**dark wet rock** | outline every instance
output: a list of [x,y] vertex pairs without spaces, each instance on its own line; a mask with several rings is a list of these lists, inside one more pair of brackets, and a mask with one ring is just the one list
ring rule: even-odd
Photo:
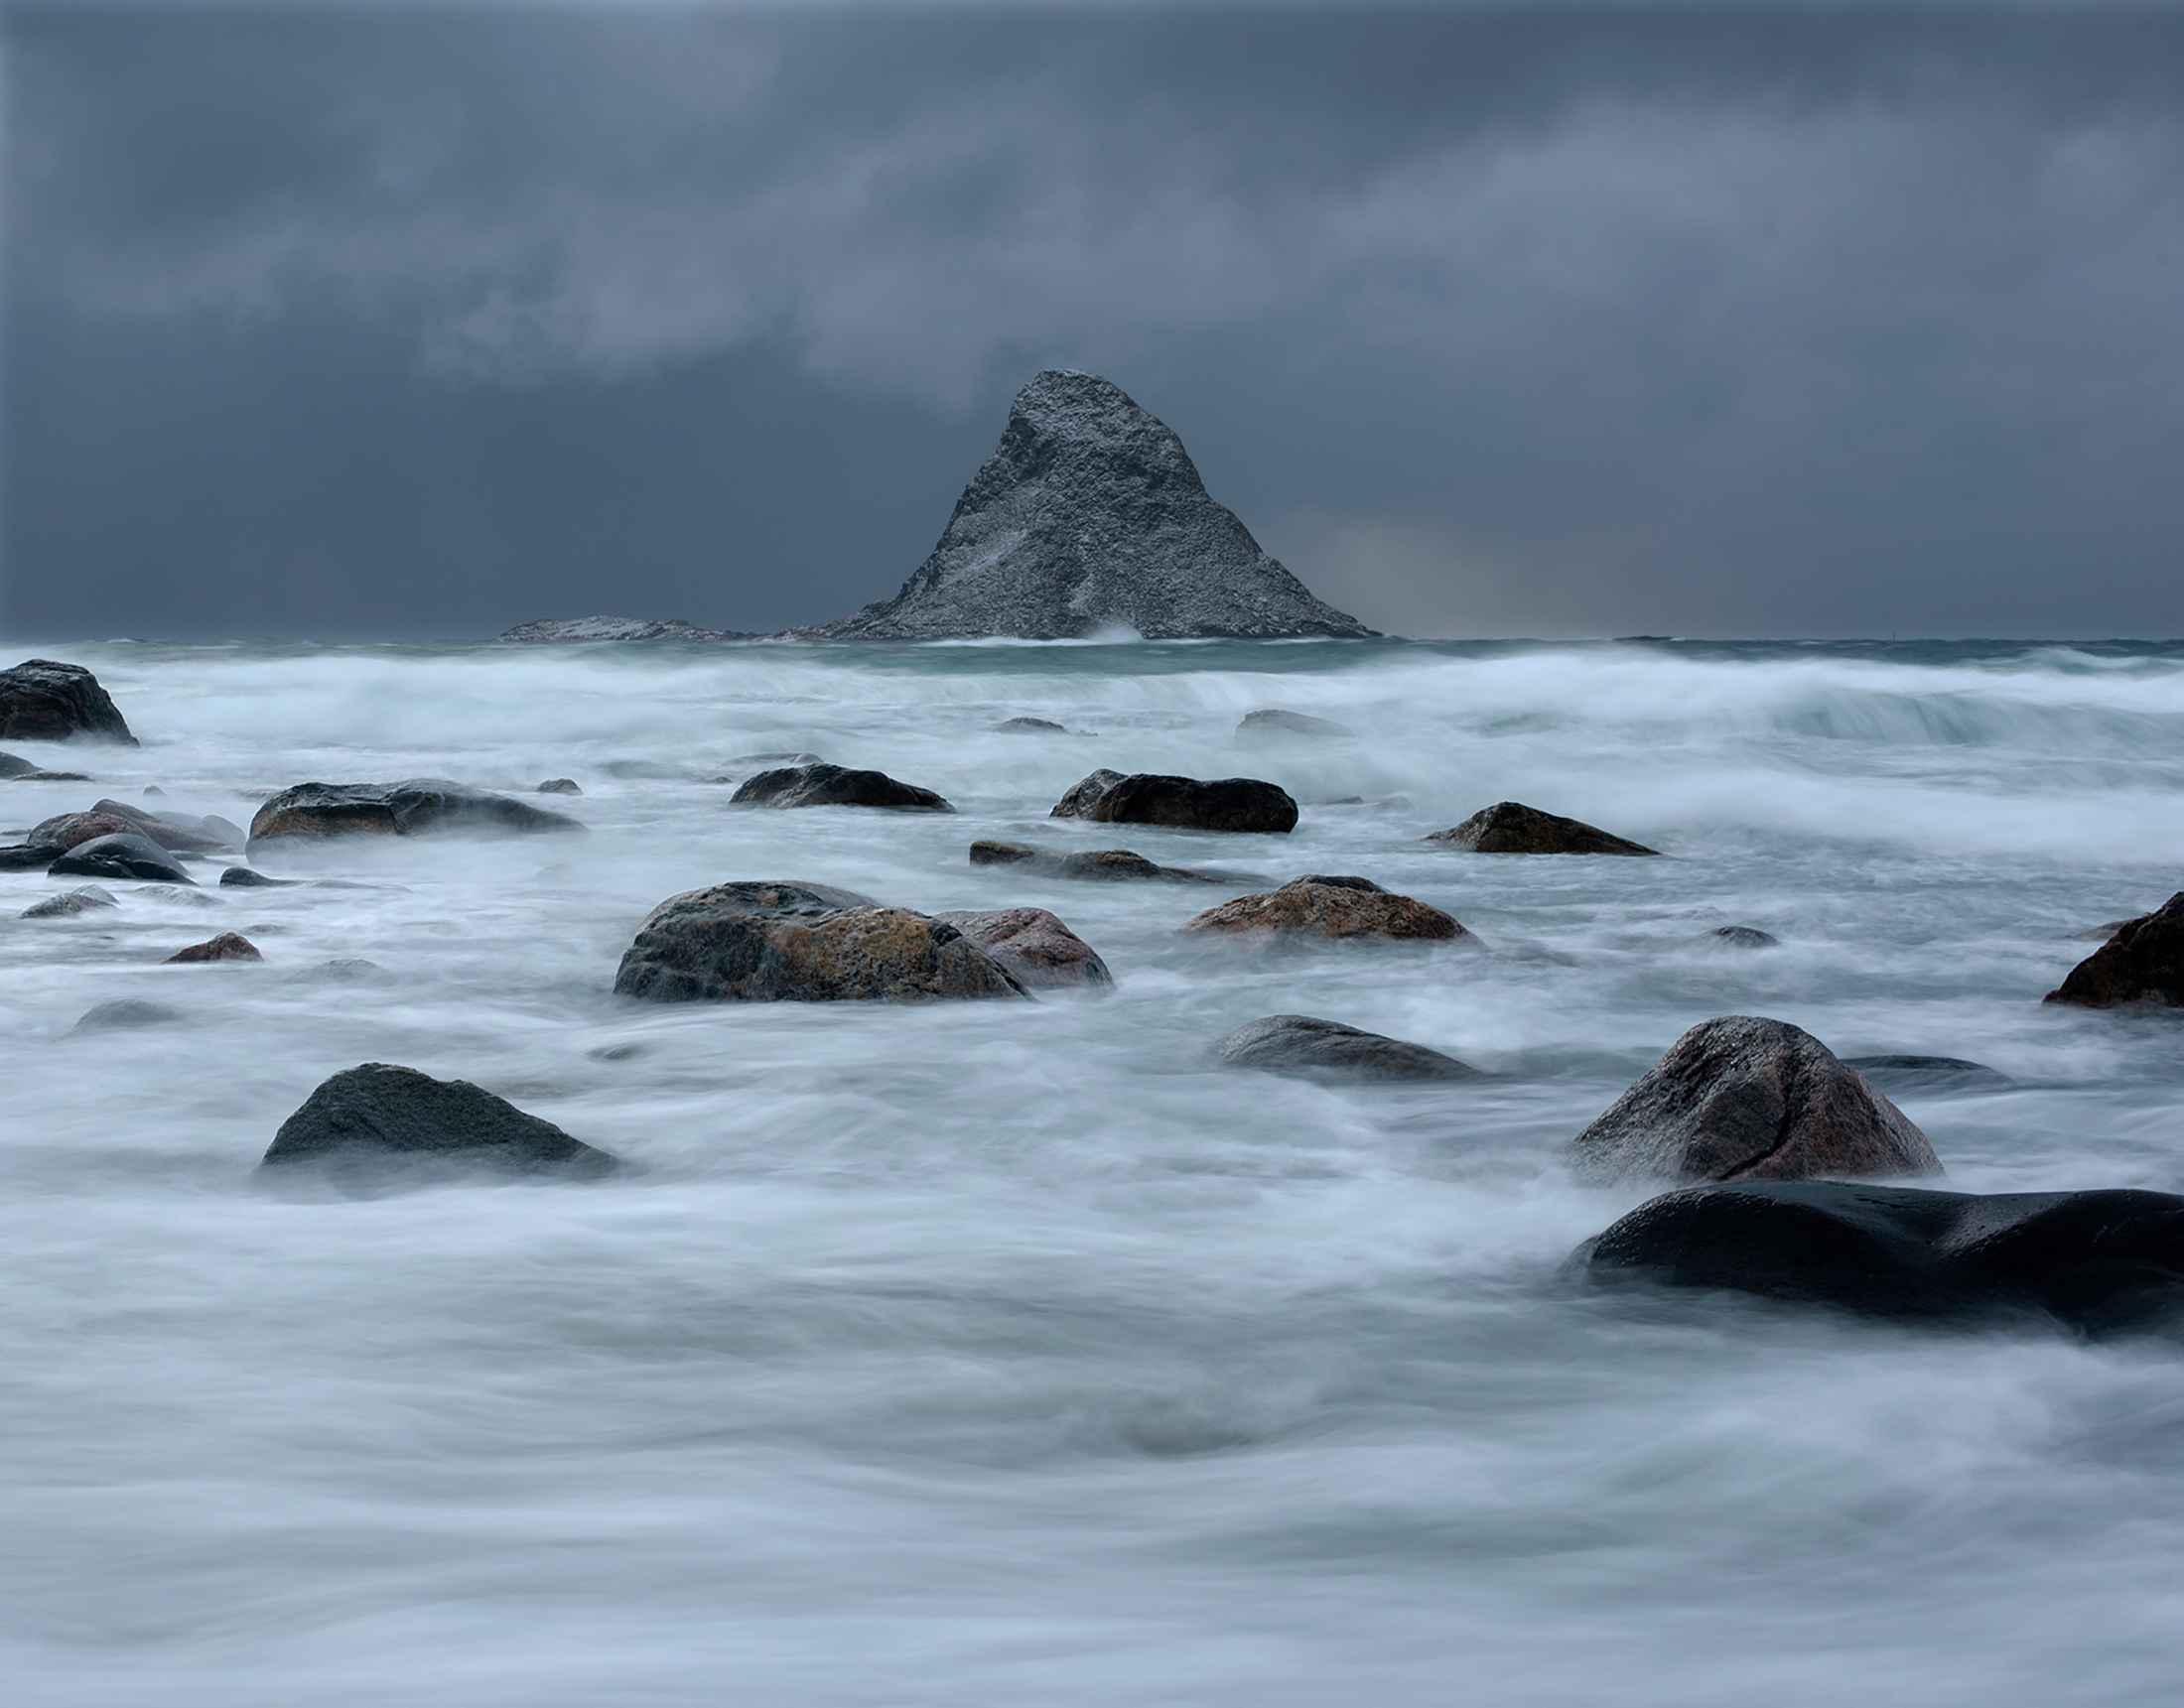
[[535,793],[581,796],[584,792],[574,780],[569,778],[555,778],[540,782]]
[[1306,1078],[1388,1081],[1454,1081],[1483,1077],[1477,1069],[1425,1046],[1368,1032],[1336,1022],[1296,1014],[1277,1014],[1253,1021],[1215,1043],[1212,1051],[1224,1065]]
[[922,1000],[995,997],[1025,998],[1020,983],[957,928],[905,909],[883,906],[867,897],[828,886],[777,882],[735,882],[678,894],[652,910],[619,965],[615,992],[652,1000]]
[[1176,435],[1109,382],[1091,374],[1052,370],[1037,374],[1015,398],[1001,444],[963,491],[937,547],[893,598],[867,606],[850,617],[790,632],[812,638],[937,639],[1001,635],[1037,639],[1083,637],[1121,626],[1150,639],[1201,636],[1367,635],[1373,631],[1313,597],[1283,566],[1264,552],[1237,517],[1210,497]]
[[163,797],[167,792],[156,784],[147,786],[140,792],[145,798],[158,797]]
[[1978,1062],[1944,1056],[1892,1054],[1843,1058],[1843,1065],[1854,1069],[1883,1090],[1902,1092],[1936,1092],[2001,1089],[2016,1083],[2007,1075]]
[[1336,722],[1285,710],[1268,709],[1249,712],[1237,725],[1236,734],[1249,738],[1292,736],[1332,737],[1355,735],[1355,730]]
[[10,753],[0,752],[0,780],[12,779],[35,773],[40,768],[31,761]]
[[136,745],[136,740],[113,702],[90,671],[80,666],[34,658],[0,673],[0,739],[61,740],[83,737]]
[[19,916],[26,919],[39,918],[69,917],[92,911],[119,907],[118,899],[109,892],[95,885],[85,885],[49,897],[24,910]]
[[1115,981],[1099,955],[1051,912],[1034,906],[995,910],[942,912],[932,917],[959,930],[1027,989],[1109,987]]
[[97,1004],[80,1016],[71,1029],[71,1035],[138,1028],[180,1022],[187,1017],[180,1011],[144,1000],[120,999]]
[[1069,733],[1063,724],[1046,720],[1021,716],[1011,718],[992,726],[992,732],[1048,733]]
[[137,832],[125,832],[94,837],[60,854],[47,868],[53,874],[188,883],[195,882],[171,853]]
[[367,1062],[330,1077],[280,1126],[262,1161],[262,1168],[280,1170],[310,1165],[344,1171],[358,1166],[373,1171],[392,1165],[438,1162],[484,1167],[498,1172],[599,1177],[617,1168],[616,1159],[465,1080],[441,1081],[409,1067]]
[[2139,1189],[1979,1195],[1904,1188],[1799,1181],[1692,1188],[1658,1197],[1618,1221],[1575,1254],[1582,1271],[1594,1279],[1649,1279],[1677,1286],[1728,1289],[1890,1316],[1924,1318],[2041,1313],[2089,1334],[2174,1327],[2184,1315],[2184,1198]]
[[1245,833],[1286,833],[1294,829],[1298,814],[1296,801],[1274,783],[1248,778],[1201,780],[1162,774],[1121,774],[1101,768],[1072,787],[1050,811],[1050,817]]
[[1733,925],[1715,928],[1705,935],[1700,942],[1713,946],[1740,949],[1759,949],[1779,947],[1779,939],[1767,932],[1747,926]]
[[1440,910],[1407,896],[1391,893],[1363,877],[1310,875],[1296,878],[1274,890],[1239,897],[1199,913],[1178,929],[1187,934],[1274,935],[1289,939],[1388,939],[1477,942],[1455,919]]
[[251,823],[247,842],[254,854],[259,849],[307,846],[341,836],[413,836],[450,831],[507,834],[584,831],[578,822],[512,798],[445,779],[422,778],[383,784],[303,784],[280,792],[259,808]]
[[241,830],[222,819],[181,820],[153,814],[131,804],[102,798],[89,810],[92,816],[109,816],[126,821],[132,828],[172,852],[184,854],[227,854],[239,852],[244,839]]
[[132,819],[104,811],[88,811],[58,815],[41,822],[28,833],[25,841],[32,846],[49,846],[66,851],[98,838],[119,834],[143,834],[141,827]]
[[1502,802],[1478,812],[1451,829],[1433,834],[1425,840],[1451,843],[1468,851],[1486,854],[1561,854],[1652,855],[1658,852],[1582,823],[1513,802]]
[[2130,1002],[2184,1007],[2184,892],[2177,893],[2154,912],[2121,923],[2107,942],[2068,974],[2060,986],[2043,997],[2043,1001],[2102,1008]]
[[87,781],[92,780],[82,773],[50,771],[42,768],[31,761],[14,754],[0,752],[0,780],[15,781]]
[[231,866],[223,870],[218,881],[221,887],[282,887],[293,886],[301,880],[275,878],[243,866]]
[[0,870],[46,869],[66,851],[54,844],[27,842],[19,845],[0,846]]
[[234,961],[263,961],[263,956],[248,939],[234,932],[224,932],[211,939],[186,948],[167,958],[161,965],[196,964]]
[[700,628],[680,619],[641,619],[598,615],[571,619],[537,619],[517,625],[499,636],[502,641],[521,643],[550,643],[640,641],[682,641],[705,642],[753,638],[746,632]]
[[1189,868],[1163,867],[1127,849],[1062,853],[1041,849],[1032,845],[981,840],[971,845],[969,857],[972,865],[1013,865],[1041,876],[1094,881],[1160,881],[1193,882],[1223,881],[1217,877]]
[[1573,1160],[1581,1173],[1596,1180],[1654,1177],[1726,1181],[1936,1174],[1942,1169],[1924,1134],[1866,1080],[1802,1029],[1769,1017],[1731,1016],[1706,1021],[1687,1032],[1652,1069],[1572,1141]]
[[856,770],[820,762],[762,771],[741,785],[730,804],[783,808],[840,805],[952,814],[953,806],[935,792],[899,781],[876,770]]

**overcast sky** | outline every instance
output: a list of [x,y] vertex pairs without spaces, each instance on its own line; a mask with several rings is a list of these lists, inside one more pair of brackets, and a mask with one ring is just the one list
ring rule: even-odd
[[1212,490],[1320,595],[1386,630],[1423,635],[2184,635],[2184,10],[1948,6],[1159,7],[452,8],[169,4],[5,8],[4,633],[11,637],[469,637],[533,617],[614,612],[756,630],[832,616],[893,591],[927,552],[1028,374],[1056,364],[1102,372],[1180,432]]

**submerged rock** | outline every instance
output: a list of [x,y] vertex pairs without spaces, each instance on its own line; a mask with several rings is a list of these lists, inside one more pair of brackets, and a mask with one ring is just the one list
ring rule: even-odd
[[896,595],[835,621],[789,632],[801,637],[925,640],[995,635],[1036,639],[1084,637],[1122,628],[1152,640],[1201,636],[1369,635],[1373,631],[1313,597],[1283,566],[1265,553],[1234,514],[1210,498],[1176,435],[1106,380],[1090,374],[1050,369],[1037,375],[1016,396],[1001,444],[962,493],[936,548]]
[[218,881],[221,887],[284,887],[296,885],[300,880],[275,878],[243,866],[230,866],[223,870]]
[[1475,940],[1456,920],[1442,911],[1409,897],[1391,893],[1363,877],[1312,875],[1296,878],[1274,890],[1240,897],[1208,909],[1185,922],[1178,930],[1195,934],[1270,934],[1284,937],[1336,940],[1380,938],[1434,941]]
[[1582,823],[1513,802],[1500,802],[1477,813],[1451,829],[1432,835],[1425,840],[1451,843],[1472,852],[1487,854],[1563,854],[1654,855],[1659,852]]
[[1248,738],[1275,737],[1293,735],[1319,737],[1355,736],[1356,731],[1340,723],[1276,708],[1249,712],[1237,725],[1236,734]]
[[263,955],[245,937],[233,932],[224,932],[211,939],[186,948],[167,958],[161,965],[195,964],[230,961],[263,961]]
[[536,788],[537,793],[581,796],[584,792],[574,780],[569,778],[553,778],[541,782]]
[[26,909],[18,916],[25,919],[74,916],[89,911],[119,907],[118,899],[109,892],[95,885],[83,885],[72,890],[52,896]]
[[1298,1077],[1382,1081],[1455,1081],[1483,1077],[1479,1070],[1425,1046],[1368,1032],[1336,1022],[1296,1014],[1276,1014],[1251,1022],[1216,1042],[1212,1051],[1225,1065]]
[[2042,1000],[2097,1008],[2135,1002],[2184,1007],[2184,892],[2177,893],[2153,913],[2122,922],[2104,945],[2070,971],[2060,986]]
[[261,849],[304,846],[342,836],[411,836],[453,830],[487,833],[582,832],[583,824],[512,798],[445,779],[422,778],[382,784],[302,784],[280,792],[257,810],[247,839],[253,855]]
[[1050,721],[1032,717],[1020,716],[1011,718],[991,726],[991,732],[1045,733],[1069,733],[1064,725]]
[[33,658],[0,673],[0,739],[59,740],[85,737],[132,745],[138,744],[109,696],[89,670],[77,665]]
[[1031,845],[983,840],[972,843],[969,855],[972,865],[1016,865],[1038,875],[1096,881],[1148,881],[1206,882],[1222,880],[1190,868],[1163,867],[1129,850],[1113,850],[1060,853]]
[[31,761],[10,753],[0,752],[0,780],[17,781],[90,781],[88,777],[80,773],[48,771]]
[[262,1159],[261,1169],[283,1170],[306,1165],[374,1172],[391,1164],[450,1162],[510,1173],[554,1173],[593,1178],[614,1170],[617,1159],[568,1135],[562,1129],[466,1081],[441,1081],[408,1067],[368,1062],[330,1077],[284,1121]]
[[1099,955],[1050,911],[1032,906],[996,910],[940,912],[932,917],[959,930],[1027,989],[1109,987],[1115,981]]
[[1596,1180],[1656,1177],[1725,1181],[1939,1174],[1942,1168],[1924,1134],[1863,1077],[1843,1064],[1817,1039],[1785,1021],[1729,1015],[1688,1030],[1654,1067],[1571,1142],[1578,1171]]
[[1700,940],[1705,945],[1737,949],[1762,949],[1780,946],[1779,939],[1760,929],[1739,925],[1731,925],[1712,929]]
[[22,870],[47,868],[66,851],[57,845],[31,842],[0,847],[0,870]]
[[829,886],[776,882],[732,882],[675,895],[653,909],[622,958],[614,984],[616,993],[660,1001],[885,1000],[913,1001],[958,998],[1026,998],[1021,983],[955,926]]
[[1909,1091],[1951,1091],[1999,1089],[2015,1083],[2009,1076],[1978,1062],[1945,1056],[1890,1054],[1842,1059],[1844,1066],[1854,1069],[1873,1083],[1886,1089]]
[[753,638],[746,632],[700,628],[679,619],[639,619],[600,615],[573,619],[537,619],[520,624],[500,635],[501,641],[521,643],[549,643],[634,641],[718,641]]
[[785,808],[841,805],[953,814],[954,806],[935,792],[898,781],[878,770],[856,770],[825,763],[810,763],[763,771],[744,782],[729,804]]
[[47,868],[52,874],[134,879],[191,884],[195,882],[172,854],[139,833],[126,832],[97,836],[60,854]]
[[57,816],[34,828],[29,841],[49,841],[71,847],[94,836],[134,831],[173,853],[189,854],[236,853],[243,834],[224,820],[182,821],[155,815],[131,804],[103,798],[85,813]]
[[1070,788],[1050,811],[1049,817],[1245,833],[1286,833],[1293,830],[1297,820],[1297,803],[1274,783],[1248,778],[1201,780],[1162,774],[1121,774],[1101,768]]
[[121,999],[97,1004],[80,1016],[71,1029],[71,1035],[128,1029],[179,1022],[187,1018],[181,1011],[143,1000]]
[[107,812],[89,811],[58,815],[41,822],[30,831],[26,838],[26,845],[51,847],[58,851],[65,851],[102,837],[131,834],[142,836],[143,830],[134,820]]
[[1582,1270],[1593,1278],[1648,1278],[1678,1286],[1723,1288],[1894,1316],[1935,1317],[2039,1312],[2090,1333],[2174,1326],[2184,1314],[2184,1197],[2138,1190],[1978,1195],[1926,1190],[1800,1181],[1690,1188],[1656,1198],[1620,1220],[1575,1253]]

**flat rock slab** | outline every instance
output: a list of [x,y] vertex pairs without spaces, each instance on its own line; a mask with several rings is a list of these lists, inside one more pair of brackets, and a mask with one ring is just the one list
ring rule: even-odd
[[0,673],[0,739],[64,740],[81,737],[134,745],[138,744],[111,699],[89,670],[77,665],[33,658]]
[[1574,1164],[1583,1176],[1602,1181],[1650,1177],[1730,1181],[1939,1174],[1941,1166],[1923,1133],[1863,1077],[1835,1057],[1818,1039],[1785,1021],[1730,1015],[1695,1026],[1571,1143]]
[[1274,783],[1250,778],[1203,780],[1163,774],[1122,774],[1101,768],[1075,785],[1050,810],[1050,817],[1243,833],[1286,833],[1294,830],[1297,817],[1296,801]]
[[1051,721],[1030,717],[1022,716],[1011,718],[991,726],[991,732],[1047,734],[1058,733],[1065,734],[1069,732],[1064,725]]
[[956,809],[936,792],[898,781],[878,770],[860,770],[824,763],[809,763],[762,771],[742,783],[731,800],[731,805],[794,808],[837,805],[952,814]]
[[246,938],[237,933],[225,932],[205,942],[190,946],[167,958],[161,965],[193,964],[231,961],[263,961],[263,956]]
[[47,869],[54,875],[69,875],[191,884],[195,882],[174,854],[142,835],[133,831],[96,836],[57,855]]
[[1274,890],[1239,897],[1201,912],[1178,928],[1182,933],[1220,935],[1271,935],[1291,939],[1356,940],[1477,941],[1452,916],[1413,898],[1392,893],[1361,877],[1312,874],[1294,879]]
[[1456,826],[1424,840],[1448,843],[1471,852],[1486,854],[1561,854],[1656,855],[1656,851],[1576,820],[1561,817],[1518,803],[1505,801],[1481,810]]
[[1935,1317],[2039,1312],[2088,1333],[2172,1326],[2184,1315],[2184,1198],[2136,1189],[1990,1195],[1804,1181],[1700,1187],[1671,1193],[1642,1205],[1578,1250],[1575,1261],[1591,1278],[1650,1279],[1682,1287],[1723,1288],[1894,1316]]
[[382,1173],[391,1165],[449,1163],[514,1174],[551,1173],[593,1178],[614,1170],[616,1159],[465,1080],[442,1081],[408,1067],[368,1062],[330,1077],[282,1123],[262,1160],[261,1169],[280,1171],[315,1166],[341,1172]]
[[69,891],[50,897],[23,911],[19,916],[26,919],[75,916],[86,912],[119,907],[118,899],[106,890],[95,885],[83,885]]
[[1030,906],[996,910],[940,912],[932,917],[955,927],[1027,988],[1111,988],[1115,980],[1099,955],[1050,911]]
[[2161,1006],[2184,1006],[2184,892],[2177,893],[2155,912],[2119,923],[2108,941],[2069,973],[2061,985],[2044,996],[2043,1001],[2100,1008],[2128,1003],[2144,1003]]
[[1333,1021],[1296,1014],[1278,1014],[1252,1021],[1215,1043],[1213,1055],[1225,1065],[1303,1078],[1395,1082],[1444,1082],[1483,1078],[1481,1071],[1429,1047],[1376,1034]]
[[829,886],[764,881],[728,883],[672,896],[649,914],[621,961],[614,986],[617,993],[657,1001],[886,1000],[914,1001],[966,998],[1028,998],[1022,983],[955,926]]
[[1041,876],[1092,881],[1138,881],[1224,882],[1223,876],[1187,868],[1164,867],[1129,850],[1115,850],[1063,853],[1023,844],[979,840],[971,845],[969,858],[973,865],[1015,865]]
[[1981,1063],[1959,1058],[1908,1053],[1843,1058],[1843,1063],[1884,1090],[1915,1092],[1979,1091],[2004,1089],[2017,1083],[2011,1077]]
[[345,836],[405,837],[453,831],[492,834],[584,831],[583,824],[516,799],[445,779],[421,778],[389,783],[327,784],[309,782],[280,792],[258,809],[249,829],[248,842],[253,855],[261,849],[304,846]]

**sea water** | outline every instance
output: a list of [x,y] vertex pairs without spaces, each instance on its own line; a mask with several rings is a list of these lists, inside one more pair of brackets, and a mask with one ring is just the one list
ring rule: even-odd
[[[1652,1190],[1579,1185],[1564,1146],[1691,1024],[1736,1012],[1794,1021],[1839,1052],[1973,1058],[2009,1081],[1902,1095],[1962,1190],[2184,1186],[2184,1019],[2040,1005],[2098,929],[2184,888],[2184,647],[2124,645],[1449,645],[1387,642],[1098,646],[36,647],[95,668],[144,744],[16,749],[95,783],[0,783],[1,830],[111,797],[238,820],[289,784],[444,776],[516,793],[567,775],[588,836],[342,843],[292,888],[145,894],[70,920],[14,917],[68,880],[0,873],[0,1683],[20,1704],[320,1708],[389,1704],[1322,1705],[2174,1702],[2184,1690],[2184,1348],[2157,1339],[2083,1345],[2058,1330],[1906,1328],[1732,1296],[1586,1291],[1562,1271],[1568,1252]],[[1107,960],[1116,989],[1024,1003],[651,1005],[611,993],[617,959],[650,906],[691,886],[751,877],[819,880],[919,909],[1052,908]],[[329,1074],[369,1060],[471,1080],[638,1166],[603,1184],[442,1184],[368,1199],[261,1190],[251,1170],[281,1121]],[[1218,888],[1067,882],[967,862],[977,837],[1261,874],[1358,873],[1451,911],[1483,944],[1269,951],[1175,935]],[[1492,1076],[1433,1087],[1330,1087],[1214,1068],[1209,1043],[1273,1012],[1309,1013],[1433,1045]],[[1292,836],[1225,836],[1048,820],[1059,793],[1094,768],[1272,778],[1305,805]],[[799,749],[940,790],[955,815],[731,809],[737,755]],[[1422,839],[1503,798],[1577,817],[1662,851],[1663,858],[1482,856]],[[1334,720],[1355,734],[1247,741],[1235,725],[1261,707]],[[181,1010],[176,1024],[70,1035],[85,1009],[129,997]],[[248,935],[264,964],[157,965],[220,929]],[[1777,949],[1716,948],[1724,924],[1772,932]],[[1069,733],[992,733],[1023,715]]]

